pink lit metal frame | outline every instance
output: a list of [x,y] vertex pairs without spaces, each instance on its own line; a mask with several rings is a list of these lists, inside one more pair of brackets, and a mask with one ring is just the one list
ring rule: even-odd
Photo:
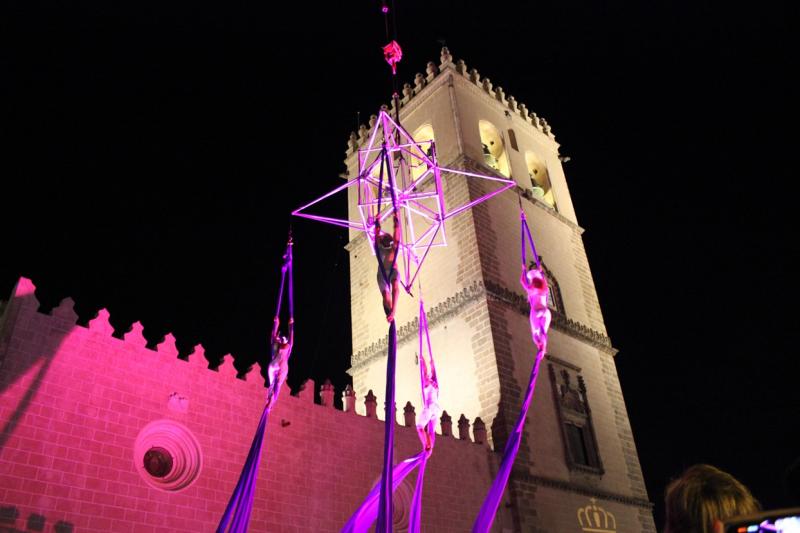
[[[374,224],[376,220],[381,223],[390,218],[396,206],[403,231],[403,242],[399,243],[401,282],[406,291],[410,291],[431,248],[447,245],[445,221],[498,194],[513,186],[514,180],[443,167],[438,164],[434,140],[417,141],[385,111],[381,111],[364,147],[358,151],[359,175],[319,198],[293,211],[293,215],[336,225],[363,232],[371,244],[374,253]],[[443,173],[497,182],[500,187],[478,198],[447,210],[442,185]],[[352,189],[356,190],[358,212],[356,220],[334,218],[310,212],[310,208],[343,191]]]

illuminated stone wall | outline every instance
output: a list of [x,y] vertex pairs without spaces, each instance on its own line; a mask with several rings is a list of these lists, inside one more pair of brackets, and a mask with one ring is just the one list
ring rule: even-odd
[[[200,347],[185,361],[180,359],[171,335],[155,351],[147,349],[138,324],[122,339],[115,338],[104,309],[87,327],[77,326],[72,300],[66,299],[49,315],[39,313],[32,282],[21,279],[0,321],[0,531],[111,532],[193,532],[214,530],[238,478],[263,407],[265,389],[260,375],[251,371],[242,381],[228,359],[216,371],[210,370]],[[298,396],[290,396],[287,386],[268,423],[249,531],[338,532],[381,474],[384,425],[376,419],[334,409],[330,386],[322,393],[326,406],[314,404],[314,382],[308,382]],[[427,469],[422,524],[427,531],[468,531],[497,464],[485,442],[474,442],[468,432],[460,439],[456,412],[453,422],[455,436],[440,437]],[[420,442],[413,426],[397,428],[395,457],[401,459],[420,452]],[[397,489],[395,523],[399,531],[406,524],[415,478],[413,474]],[[172,458],[171,464],[156,461],[147,468],[143,457],[154,447]],[[503,511],[499,522],[508,521]]]
[[[520,235],[519,206],[521,202],[544,264],[559,286],[563,308],[554,314],[549,345],[512,479],[509,504],[515,531],[576,531],[576,514],[592,497],[621,523],[620,531],[656,531],[613,359],[616,352],[608,339],[589,264],[559,154],[559,146],[547,122],[462,61],[454,61],[445,48],[438,66],[432,63],[403,90],[400,121],[411,133],[424,124],[432,125],[441,165],[484,173],[498,173],[483,154],[480,125],[499,134],[516,187],[447,222],[448,248],[433,249],[424,264],[422,278],[443,402],[457,411],[482,418],[490,429],[489,440],[500,451],[517,416],[535,355],[531,339],[524,293],[520,285]],[[376,261],[363,236],[351,231],[350,251],[353,351],[351,372],[356,389],[372,389],[381,400],[385,391],[386,326],[376,281]],[[550,365],[555,373],[567,371],[586,388],[579,407],[582,419],[592,419],[586,430],[596,445],[598,464],[587,469],[574,463],[566,442],[563,392],[550,382]],[[397,403],[419,402],[416,332],[417,301],[403,293],[397,317],[399,340],[397,371]],[[487,193],[486,183],[444,176],[445,201],[451,206]],[[545,202],[532,195],[528,161],[536,159],[545,168],[551,189]],[[363,145],[369,128],[367,124],[349,140],[347,162],[349,178],[357,176],[357,149]],[[354,213],[356,198],[350,197],[350,211]]]

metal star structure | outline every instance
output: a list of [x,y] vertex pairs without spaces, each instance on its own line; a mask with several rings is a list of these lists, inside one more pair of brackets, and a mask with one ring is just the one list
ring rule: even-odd
[[[375,222],[384,223],[396,209],[402,228],[402,239],[398,246],[401,282],[406,291],[410,291],[431,248],[447,245],[445,221],[514,186],[514,180],[442,167],[438,164],[434,140],[417,141],[385,111],[381,110],[364,148],[358,150],[358,175],[325,195],[293,211],[293,215],[361,231],[367,236],[374,254]],[[445,202],[442,184],[443,175],[459,175],[474,179],[481,179],[499,183],[500,187],[478,198],[448,209]],[[321,202],[343,191],[349,194],[353,190],[357,200],[357,216],[355,220],[335,218],[313,213],[313,208],[319,208]]]

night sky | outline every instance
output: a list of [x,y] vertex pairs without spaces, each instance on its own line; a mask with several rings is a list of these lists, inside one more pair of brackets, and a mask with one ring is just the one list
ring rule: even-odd
[[[296,235],[297,336],[289,385],[330,378],[341,392],[350,355],[346,236],[340,229],[289,218],[289,211],[339,184],[348,134],[390,98],[389,74],[379,49],[386,41],[378,2],[288,2],[196,2],[82,2],[49,5],[28,1],[5,1],[0,8],[1,193],[0,294],[7,295],[20,274],[32,278],[45,309],[71,295],[84,321],[105,306],[120,333],[140,319],[151,343],[173,331],[184,351],[201,341],[212,359],[234,352],[240,370],[266,355],[282,251],[290,222]],[[565,168],[612,343],[620,350],[616,361],[651,500],[660,526],[664,485],[688,465],[705,461],[734,473],[768,508],[795,504],[784,486],[784,471],[799,457],[798,352],[789,347],[797,328],[797,283],[788,262],[797,255],[794,227],[795,199],[788,189],[797,176],[796,87],[789,82],[796,67],[798,3],[538,1],[515,4],[397,1],[398,38],[406,53],[398,77],[406,83],[431,60],[438,62],[441,44],[548,121],[569,160]]]

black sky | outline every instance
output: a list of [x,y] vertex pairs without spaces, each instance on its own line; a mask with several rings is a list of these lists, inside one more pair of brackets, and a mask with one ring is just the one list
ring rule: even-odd
[[[397,1],[398,35],[406,53],[399,74],[403,83],[438,57],[441,43],[549,122],[570,161],[565,167],[612,342],[620,351],[617,364],[651,499],[659,509],[665,483],[689,464],[708,461],[739,476],[769,508],[793,504],[783,486],[782,473],[798,456],[798,364],[793,335],[796,328],[797,284],[789,260],[797,258],[792,183],[796,177],[796,119],[797,3],[535,1],[515,4]],[[273,311],[279,263],[291,209],[331,188],[339,179],[348,133],[389,99],[390,85],[379,47],[386,41],[377,2],[285,3],[258,2],[77,2],[70,5],[8,0],[0,6],[1,191],[4,241],[0,247],[0,292],[7,294],[20,274],[33,278],[45,307],[72,295],[84,319],[106,306],[120,331],[140,319],[151,342],[172,330],[184,348],[203,341],[211,358],[233,351],[241,368],[266,353],[265,339]],[[289,384],[330,377],[341,390],[350,353],[347,262],[342,231],[295,220],[298,338]]]

